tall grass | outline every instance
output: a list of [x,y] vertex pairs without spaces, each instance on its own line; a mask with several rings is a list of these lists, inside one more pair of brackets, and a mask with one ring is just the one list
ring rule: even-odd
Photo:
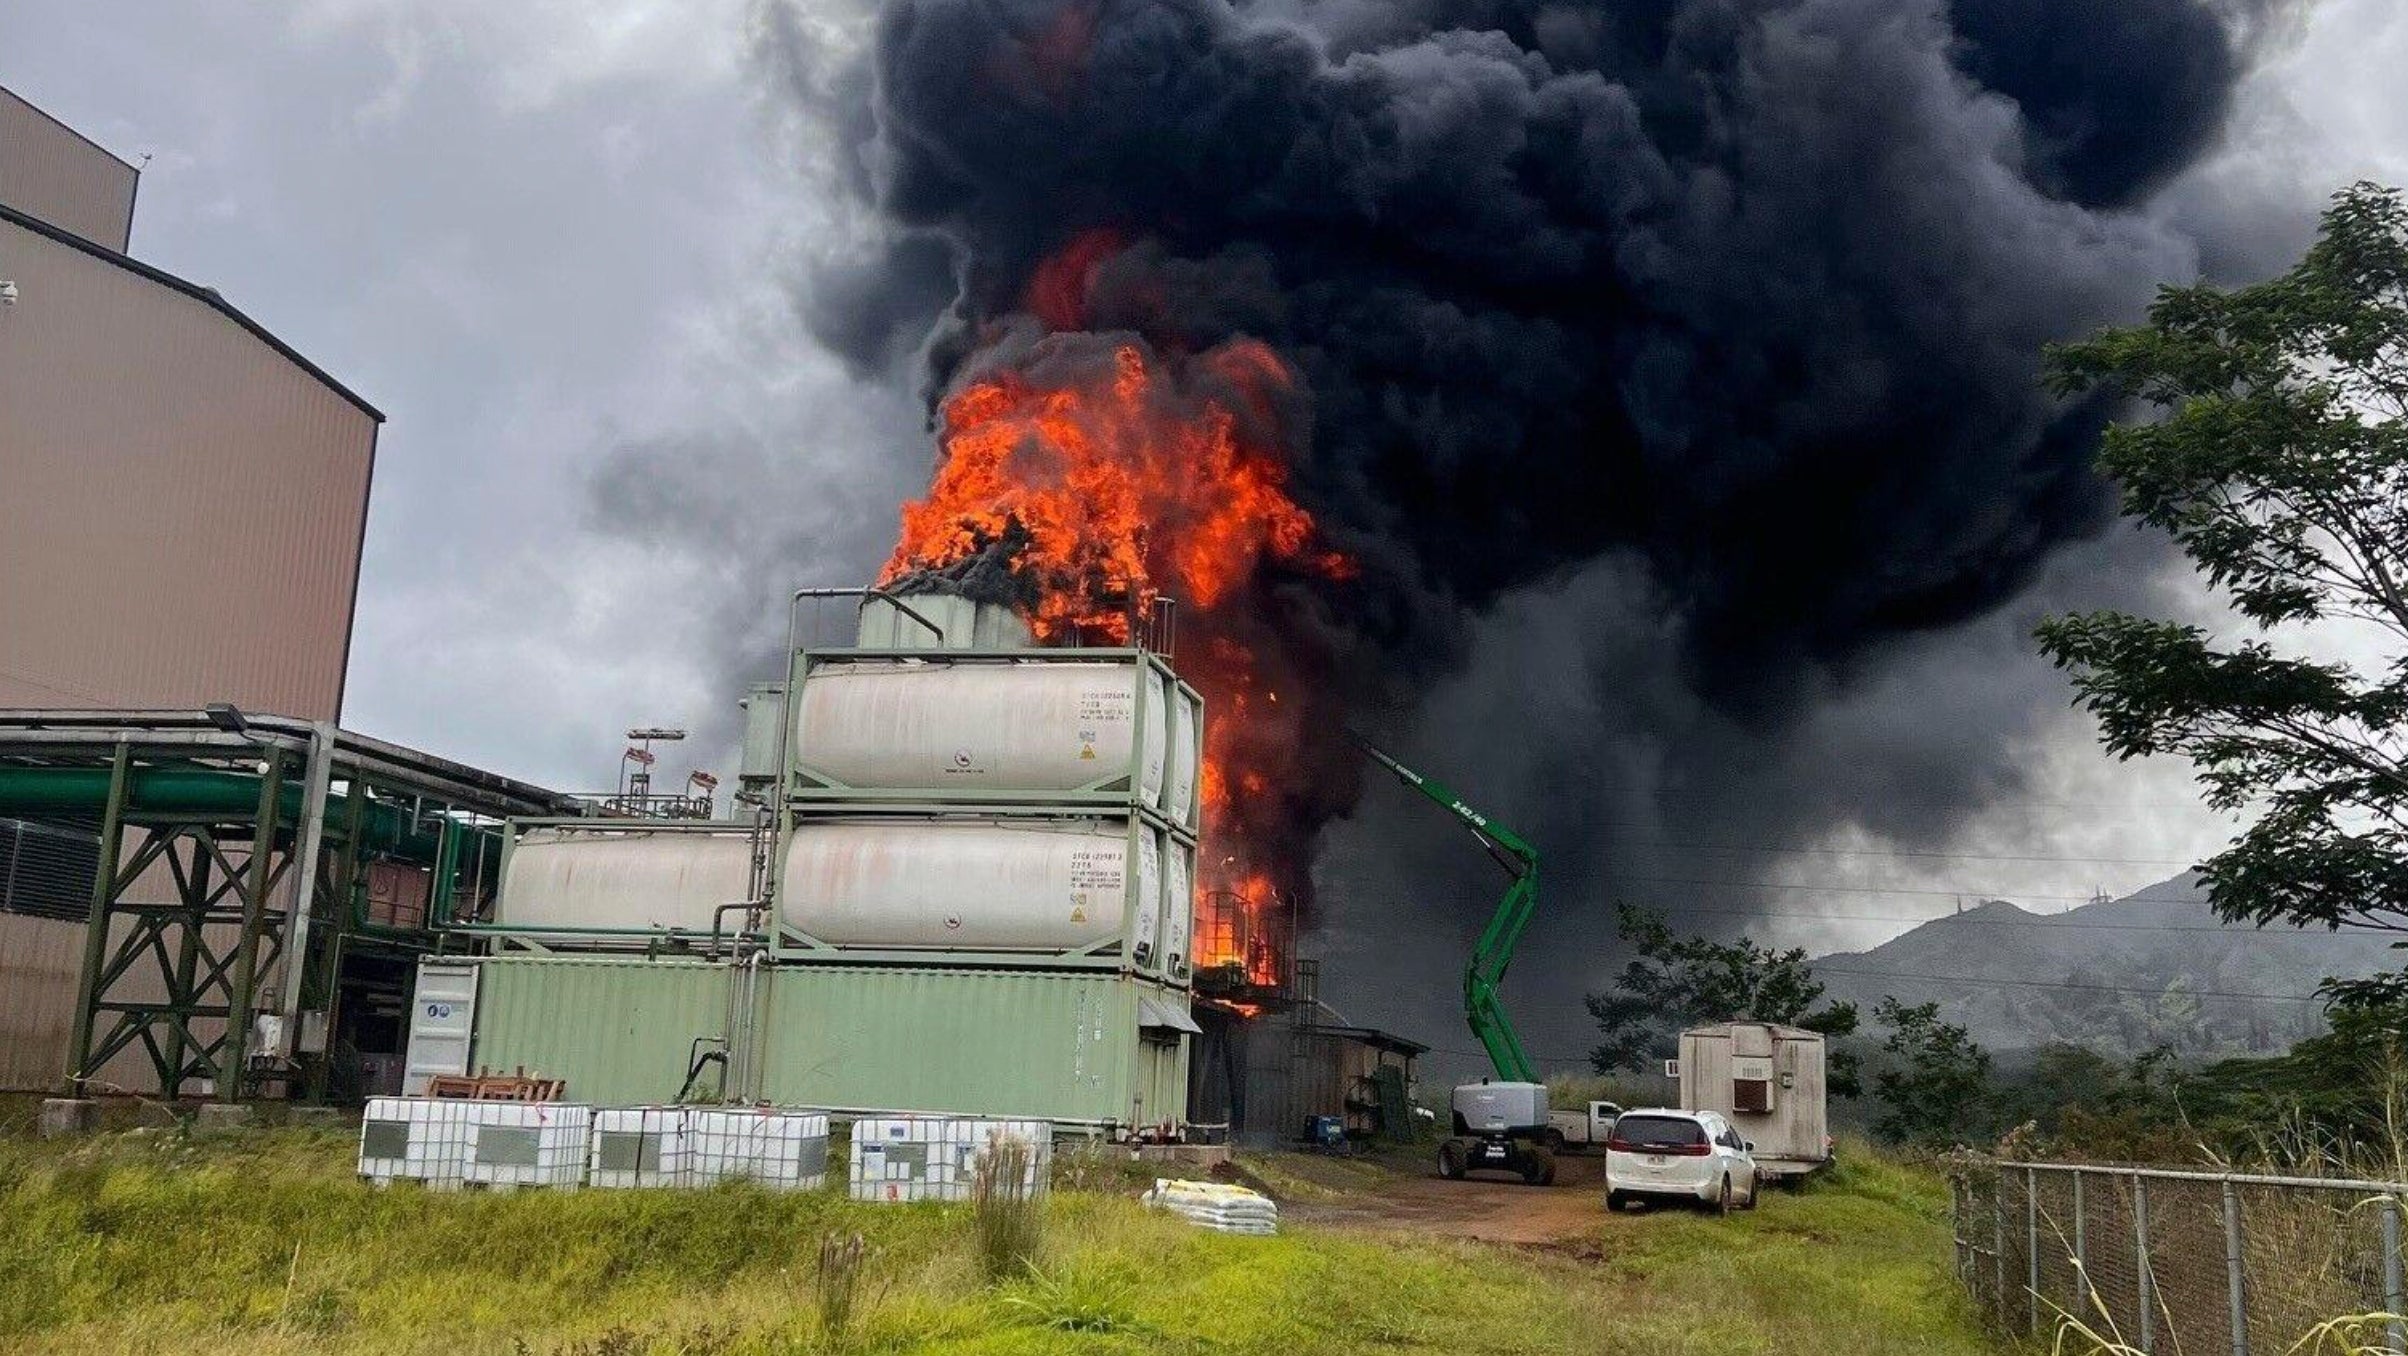
[[972,1209],[979,1259],[989,1281],[1013,1280],[1032,1269],[1044,1244],[1044,1201],[1031,1179],[1032,1147],[1020,1139],[1005,1137],[990,1143],[974,1164],[972,1187]]
[[816,1269],[816,1290],[820,1335],[824,1344],[832,1350],[843,1350],[851,1334],[867,1250],[866,1239],[858,1233],[830,1235],[822,1239]]
[[[1008,1255],[1035,1258],[992,1282],[974,1206],[853,1202],[841,1191],[775,1192],[744,1184],[714,1190],[461,1193],[369,1189],[350,1174],[356,1140],[338,1133],[274,1131],[252,1137],[105,1135],[67,1147],[0,1140],[0,1356],[206,1351],[216,1356],[783,1356],[842,1351],[953,1356],[1087,1356],[1155,1350],[1233,1356],[1628,1356],[1739,1351],[1765,1356],[1995,1356],[1948,1281],[1941,1191],[1929,1174],[1852,1156],[1846,1175],[1727,1221],[1685,1215],[1607,1222],[1557,1248],[1502,1248],[1405,1232],[1369,1234],[1291,1222],[1279,1238],[1226,1237],[1141,1208],[1123,1192],[1054,1191],[1030,1205],[1046,1222]],[[1365,1195],[1419,1187],[1352,1161],[1330,1190]],[[847,1255],[854,1235],[864,1240],[847,1282],[818,1266],[823,1239]]]

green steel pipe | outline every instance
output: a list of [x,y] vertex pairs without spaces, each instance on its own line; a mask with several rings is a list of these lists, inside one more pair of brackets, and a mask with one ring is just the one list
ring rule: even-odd
[[[167,813],[224,813],[246,819],[258,812],[260,776],[253,774],[176,768],[142,768],[129,771],[125,805],[129,811]],[[111,772],[100,768],[0,767],[0,812],[93,811],[108,805]],[[388,803],[370,803],[362,846],[406,854],[421,862],[433,862],[440,847],[436,834],[413,830],[409,814]],[[302,812],[303,788],[287,780],[277,798],[280,822],[296,822]],[[336,811],[331,801],[327,813],[330,820]]]

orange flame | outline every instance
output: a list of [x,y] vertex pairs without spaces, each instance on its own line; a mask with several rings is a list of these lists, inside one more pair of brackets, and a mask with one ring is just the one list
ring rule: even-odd
[[1283,362],[1260,342],[1238,339],[1193,359],[1201,374],[1258,405],[1244,411],[1217,397],[1190,398],[1132,341],[1113,350],[1111,373],[1082,384],[1040,387],[1015,371],[982,377],[946,401],[942,414],[943,459],[928,496],[904,506],[902,538],[882,575],[882,584],[919,569],[944,568],[989,551],[1015,528],[1027,537],[1012,562],[1015,573],[1036,586],[1031,626],[1042,639],[1075,624],[1126,640],[1125,597],[1145,602],[1165,590],[1208,612],[1269,559],[1333,564],[1308,552],[1314,520],[1285,493],[1286,467],[1277,457],[1238,438],[1239,414],[1256,415],[1293,380]]
[[[1188,672],[1205,690],[1208,712],[1200,793],[1210,839],[1197,890],[1229,892],[1249,916],[1246,925],[1195,939],[1199,967],[1238,963],[1253,983],[1273,986],[1283,972],[1265,916],[1279,905],[1270,876],[1255,868],[1234,827],[1233,794],[1261,797],[1274,783],[1263,750],[1295,746],[1291,738],[1246,738],[1268,716],[1252,700],[1254,654],[1212,625],[1216,609],[1232,606],[1266,563],[1278,562],[1342,579],[1355,569],[1348,557],[1315,547],[1315,521],[1287,493],[1288,468],[1274,431],[1296,379],[1280,356],[1258,341],[1238,340],[1172,364],[1132,340],[1112,347],[1109,362],[1063,380],[1057,336],[1040,341],[1028,364],[978,377],[945,401],[941,413],[942,458],[928,495],[903,507],[901,538],[879,581],[956,566],[994,551],[1010,551],[1010,574],[1025,591],[1022,611],[1040,639],[1069,632],[1126,643],[1131,599],[1142,612],[1161,593],[1178,597],[1210,637],[1204,665]],[[1116,241],[1091,233],[1043,267],[1030,286],[1032,307],[1057,327],[1078,317],[1087,277]]]

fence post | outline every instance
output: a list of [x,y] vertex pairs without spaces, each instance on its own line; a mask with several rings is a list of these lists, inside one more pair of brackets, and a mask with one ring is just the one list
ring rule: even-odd
[[2087,1307],[2092,1287],[2087,1265],[2085,1206],[2085,1171],[2077,1168],[2072,1174],[2073,1243],[2076,1274],[2076,1292],[2073,1303],[2077,1309]]
[[2154,1288],[2149,1251],[2149,1225],[2145,1179],[2137,1171],[2133,1175],[2133,1193],[2136,1249],[2135,1253],[2136,1285],[2139,1308],[2138,1325],[2140,1350],[2147,1356],[2154,1352]]
[[2388,1345],[2394,1351],[2408,1350],[2408,1323],[2399,1318],[2408,1299],[2403,1298],[2403,1271],[2401,1251],[2401,1200],[2397,1194],[2386,1194],[2382,1223],[2382,1242],[2384,1250],[2385,1310],[2396,1317],[2388,1324]]
[[1994,1318],[2003,1325],[2006,1320],[2006,1255],[2004,1250],[2006,1234],[2006,1204],[2004,1186],[2008,1176],[2002,1167],[1995,1173],[1994,1188],[1994,1279],[1993,1302],[1995,1306]]
[[2242,1265],[2241,1226],[2237,1188],[2228,1178],[2222,1184],[2222,1210],[2226,1253],[2228,1308],[2233,1356],[2248,1356],[2248,1342]]
[[1950,1194],[1948,1214],[1951,1232],[1952,1254],[1952,1270],[1961,1282],[1964,1273],[1961,1189],[1961,1182],[1956,1173],[1952,1170],[1948,1178]]
[[2027,1167],[2025,1171],[2026,1199],[2027,1329],[2036,1336],[2040,1326],[2040,1264],[2037,1198],[2037,1168]]

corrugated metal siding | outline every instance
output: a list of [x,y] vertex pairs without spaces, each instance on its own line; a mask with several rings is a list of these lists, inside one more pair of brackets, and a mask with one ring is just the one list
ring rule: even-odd
[[[1137,1025],[1139,981],[1102,975],[877,967],[786,967],[763,972],[757,1046],[762,1098],[778,1104],[852,1110],[952,1113],[1132,1124],[1185,1120],[1188,1043],[1141,1039]],[[473,1063],[480,1068],[564,1077],[574,1101],[622,1105],[669,1101],[682,1084],[695,1038],[725,1036],[729,971],[697,962],[499,957],[483,960]]]
[[360,408],[204,302],[15,224],[0,220],[0,273],[20,283],[21,299],[0,318],[0,706],[193,708],[214,700],[311,719],[338,716],[376,424]]
[[0,1090],[54,1091],[66,1076],[66,1049],[70,1038],[86,925],[0,912]]
[[696,962],[656,962],[497,957],[482,962],[472,1065],[485,1070],[566,1078],[568,1100],[599,1104],[630,1105],[671,1102],[683,1084],[694,1039],[725,1034],[729,970]]
[[[1164,1113],[1137,1105],[1139,1045],[1136,1021],[1138,983],[1124,978],[1061,973],[794,966],[770,972],[763,1095],[781,1104],[1042,1118],[1066,1121],[1151,1121]],[[1170,1115],[1184,1115],[1183,1081]]]
[[0,202],[119,253],[127,252],[138,174],[136,169],[45,114],[12,92],[0,87]]

